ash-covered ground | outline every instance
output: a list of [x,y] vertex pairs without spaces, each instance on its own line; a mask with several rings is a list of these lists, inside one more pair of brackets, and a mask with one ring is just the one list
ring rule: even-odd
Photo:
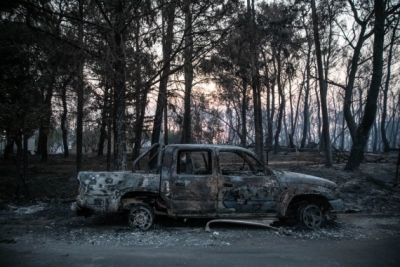
[[[97,215],[87,218],[75,216],[70,208],[76,194],[77,183],[73,170],[73,161],[60,158],[48,164],[38,164],[30,166],[32,177],[26,181],[27,191],[16,172],[4,165],[0,169],[1,178],[0,185],[0,243],[50,244],[55,241],[70,244],[83,244],[121,246],[151,246],[155,247],[176,246],[208,247],[213,246],[234,246],[238,244],[269,244],[279,238],[302,240],[331,240],[337,242],[348,239],[383,238],[390,236],[400,236],[400,186],[395,186],[396,158],[389,159],[384,163],[364,163],[358,172],[343,172],[344,164],[337,164],[332,168],[326,168],[320,161],[320,156],[312,154],[306,162],[299,162],[287,155],[271,159],[270,166],[276,168],[319,176],[335,182],[339,185],[345,205],[345,209],[335,222],[328,223],[318,230],[309,230],[297,225],[273,224],[274,228],[269,228],[222,223],[211,224],[211,232],[204,231],[207,220],[190,220],[186,221],[169,218],[158,217],[152,230],[145,232],[133,230],[127,226],[126,214],[112,215]],[[95,169],[96,165],[103,167],[101,159],[92,160],[89,168]]]

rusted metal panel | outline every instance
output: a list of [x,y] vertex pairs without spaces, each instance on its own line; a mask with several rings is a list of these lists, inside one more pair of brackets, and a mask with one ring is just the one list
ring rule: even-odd
[[220,177],[219,183],[218,208],[218,213],[274,213],[277,211],[278,189],[278,184],[272,180],[268,179],[264,176],[258,177],[242,177],[233,176],[229,177]]
[[158,194],[159,190],[160,178],[158,174],[149,174],[126,172],[80,172],[78,176],[80,183],[79,193],[77,200],[79,206],[90,208],[98,212],[116,212],[120,207],[120,200],[123,195],[128,192],[145,192]]
[[337,187],[336,183],[318,177],[297,173],[292,172],[276,171],[275,174],[280,184],[281,188],[279,204],[280,208],[279,209],[281,216],[285,216],[288,207],[290,203],[295,196],[318,195],[322,196],[329,200],[337,199],[338,197],[335,191]]
[[[172,159],[171,168],[167,178],[169,181],[170,190],[169,201],[171,212],[176,216],[188,216],[195,215],[201,217],[208,215],[211,216],[215,216],[217,209],[216,210],[217,188],[217,177],[215,168],[214,155],[214,151],[208,148],[204,148],[203,146],[188,146],[171,146],[171,150],[169,154]],[[179,153],[184,154],[186,161],[186,156],[191,157],[195,157],[200,155],[203,153],[207,154],[206,159],[207,163],[202,165],[207,165],[210,169],[206,174],[202,173],[196,173],[195,167],[190,168],[182,170],[178,169],[178,163],[181,159]],[[186,155],[186,153],[191,153],[190,155]]]

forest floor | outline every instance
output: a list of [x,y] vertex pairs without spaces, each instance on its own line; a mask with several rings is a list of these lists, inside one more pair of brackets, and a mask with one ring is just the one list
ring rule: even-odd
[[[397,153],[382,155],[368,155],[369,163],[363,163],[357,172],[344,172],[344,163],[337,163],[331,168],[323,167],[324,156],[317,152],[301,152],[299,156],[292,152],[283,153],[269,156],[269,165],[273,168],[315,175],[335,182],[339,185],[345,208],[336,221],[325,225],[321,229],[314,231],[305,229],[298,225],[276,225],[281,231],[270,229],[240,225],[213,224],[211,233],[204,232],[205,220],[190,220],[186,221],[157,217],[154,227],[151,231],[144,232],[132,230],[128,227],[125,215],[97,215],[87,218],[75,216],[69,207],[77,194],[77,187],[75,157],[64,158],[60,155],[50,155],[48,163],[41,163],[38,156],[30,156],[29,176],[23,185],[21,176],[13,161],[0,160],[0,243],[21,243],[28,244],[35,243],[64,242],[68,244],[79,244],[159,246],[230,246],[238,243],[260,241],[264,237],[268,237],[265,241],[277,238],[339,240],[371,238],[400,237],[400,185],[395,186]],[[106,157],[85,157],[83,162],[84,170],[106,170]]]

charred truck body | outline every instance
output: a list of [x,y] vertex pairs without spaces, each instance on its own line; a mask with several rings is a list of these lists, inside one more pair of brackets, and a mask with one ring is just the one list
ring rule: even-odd
[[308,228],[317,228],[330,215],[341,210],[342,201],[338,196],[338,188],[335,183],[318,177],[303,174],[273,170],[266,166],[249,150],[233,146],[201,145],[169,145],[164,147],[159,146],[157,169],[149,169],[147,164],[151,159],[145,160],[149,153],[144,153],[134,162],[132,171],[106,172],[82,172],[78,173],[79,187],[79,194],[72,208],[79,214],[86,215],[90,213],[108,213],[129,210],[128,220],[130,227],[148,230],[153,224],[155,215],[162,215],[174,217],[191,218],[261,219],[266,218],[276,218],[281,219],[294,218],[300,221]]

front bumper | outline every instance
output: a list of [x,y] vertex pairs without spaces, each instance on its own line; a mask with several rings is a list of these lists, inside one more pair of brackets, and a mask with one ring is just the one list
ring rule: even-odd
[[329,203],[332,208],[332,212],[341,212],[343,209],[343,201],[340,199],[336,199],[334,200],[330,200]]

